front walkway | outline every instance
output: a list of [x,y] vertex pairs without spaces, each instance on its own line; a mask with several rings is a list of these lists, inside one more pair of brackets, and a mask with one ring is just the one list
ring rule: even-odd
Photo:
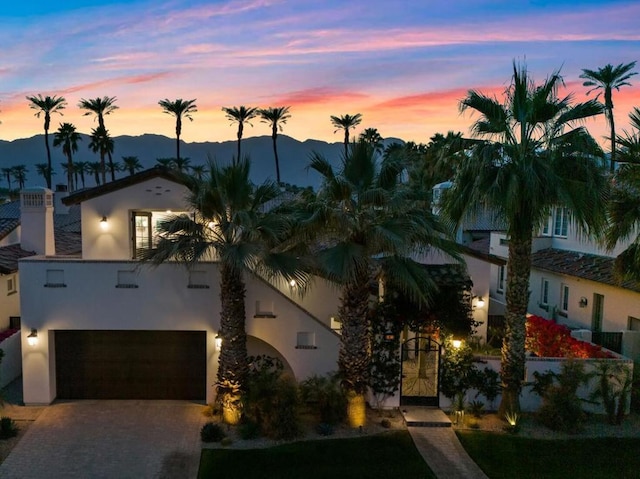
[[208,420],[202,413],[204,405],[180,401],[105,400],[98,401],[87,400],[59,403],[46,407],[31,426],[6,460],[0,466],[0,477],[7,479],[108,478],[131,479],[148,478],[171,479],[196,478],[201,451],[199,429]]
[[435,475],[441,479],[489,479],[465,451],[451,426],[451,422],[444,412],[438,408],[418,407],[403,407],[402,411],[407,427],[416,447]]

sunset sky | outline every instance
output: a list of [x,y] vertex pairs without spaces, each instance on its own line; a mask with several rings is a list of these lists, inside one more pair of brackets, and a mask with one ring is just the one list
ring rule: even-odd
[[[303,141],[308,138],[341,141],[328,119],[330,115],[362,113],[361,128],[376,127],[383,136],[426,143],[434,133],[455,130],[466,134],[474,117],[459,114],[458,103],[470,88],[500,96],[510,79],[513,61],[526,62],[535,79],[540,81],[560,67],[569,92],[575,92],[577,101],[586,98],[580,70],[640,60],[640,1],[507,0],[400,1],[317,1],[243,0],[221,1],[108,1],[5,1],[0,16],[0,139],[8,140],[42,134],[43,124],[28,107],[25,95],[63,95],[69,103],[63,117],[53,116],[52,131],[64,120],[75,124],[80,132],[89,133],[97,124],[76,107],[79,99],[114,95],[120,108],[105,120],[111,135],[155,133],[173,137],[175,122],[158,107],[158,99],[197,99],[198,112],[184,125],[182,137],[186,142],[234,140],[235,131],[221,110],[221,106],[290,106],[292,115],[283,133]],[[618,130],[628,127],[627,115],[633,106],[640,106],[640,74],[632,79],[633,85],[614,93]],[[607,133],[603,116],[586,125],[599,140]],[[255,120],[245,131],[245,137],[270,134],[267,126]]]

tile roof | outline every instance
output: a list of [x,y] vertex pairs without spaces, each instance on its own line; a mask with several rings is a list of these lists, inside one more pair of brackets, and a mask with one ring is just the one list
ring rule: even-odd
[[17,244],[1,247],[0,248],[0,273],[5,274],[13,273],[18,270],[18,260],[22,258],[34,255],[36,253],[23,250],[18,243]]
[[609,257],[563,250],[548,248],[533,253],[532,260],[532,266],[538,269],[546,270],[552,272],[580,278],[630,290],[640,293],[640,283],[630,281],[618,282],[614,274],[614,263],[615,259]]
[[506,264],[506,260],[490,253],[490,238],[488,235],[486,238],[482,238],[467,244],[461,246],[463,253],[490,263],[501,266]]
[[9,218],[0,218],[0,239],[4,238],[12,232],[20,223],[19,219]]

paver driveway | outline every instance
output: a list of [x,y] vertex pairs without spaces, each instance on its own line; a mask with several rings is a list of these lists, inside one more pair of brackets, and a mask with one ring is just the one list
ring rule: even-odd
[[202,413],[204,405],[181,401],[100,400],[58,403],[47,407],[29,428],[19,443],[0,467],[0,477],[8,479],[106,478],[113,479],[143,478],[182,479],[196,477],[201,448],[199,430],[206,420]]

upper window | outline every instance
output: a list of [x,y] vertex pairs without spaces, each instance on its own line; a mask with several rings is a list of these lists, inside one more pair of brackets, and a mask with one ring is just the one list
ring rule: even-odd
[[569,220],[569,216],[568,209],[563,207],[564,208],[556,208],[554,222],[554,236],[567,237],[568,224]]
[[9,295],[13,294],[17,292],[17,285],[16,276],[15,274],[8,276],[7,283],[7,294]]
[[157,211],[132,211],[132,255],[134,259],[141,259],[145,252],[150,250],[156,247],[159,239],[158,232],[158,224],[163,221],[176,215],[189,214],[185,212]]

